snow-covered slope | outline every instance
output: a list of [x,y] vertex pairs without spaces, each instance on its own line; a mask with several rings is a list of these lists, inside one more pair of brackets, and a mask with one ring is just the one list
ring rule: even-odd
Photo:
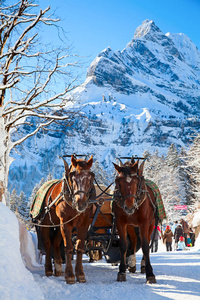
[[[69,103],[66,108],[74,107],[83,112],[83,118],[76,118],[75,123],[69,128],[58,128],[58,124],[53,129],[62,129],[61,133],[54,131],[47,134],[40,133],[37,137],[27,140],[21,150],[23,157],[18,157],[11,167],[10,178],[10,186],[21,188],[28,193],[34,185],[40,178],[46,176],[51,170],[55,177],[60,177],[63,171],[62,162],[58,159],[58,155],[76,153],[91,154],[101,163],[103,168],[111,174],[113,170],[112,162],[118,156],[135,154],[140,155],[147,149],[151,151],[157,150],[164,155],[172,142],[179,147],[186,147],[191,143],[193,132],[198,132],[200,127],[200,103],[200,52],[187,36],[183,34],[164,34],[152,21],[146,20],[136,29],[134,37],[122,51],[114,51],[109,47],[98,54],[88,69],[86,81],[69,96],[75,99],[75,103]],[[28,178],[29,185],[25,184]],[[24,127],[21,132],[26,131]]]

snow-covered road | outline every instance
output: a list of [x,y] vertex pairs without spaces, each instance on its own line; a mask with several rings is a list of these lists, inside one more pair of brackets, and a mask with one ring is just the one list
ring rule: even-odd
[[87,281],[85,284],[66,285],[64,277],[58,278],[53,277],[47,278],[44,274],[44,267],[33,272],[35,281],[36,281],[43,292],[45,299],[51,300],[69,299],[67,300],[76,299],[100,299],[104,300],[119,299],[134,299],[145,300],[150,299],[154,300],[161,299],[178,299],[182,300],[187,299],[200,300],[200,253],[198,252],[184,251],[186,252],[160,252],[151,254],[151,260],[157,280],[157,284],[147,285],[145,282],[145,275],[140,273],[140,260],[142,255],[141,253],[137,254],[137,270],[135,274],[127,273],[127,282],[116,282],[118,266],[113,266],[104,260],[92,263],[88,263],[88,257],[84,256],[84,270],[86,275]]
[[159,252],[151,254],[151,261],[157,281],[157,283],[152,285],[146,284],[145,275],[140,273],[140,261],[142,256],[141,249],[137,255],[137,270],[135,274],[131,274],[127,272],[127,282],[116,282],[117,276],[118,266],[113,266],[102,260],[98,262],[88,263],[88,257],[84,255],[84,269],[86,276],[87,282],[82,284],[66,285],[64,277],[46,277],[44,274],[44,264],[38,264],[34,240],[34,236],[20,226],[20,235],[19,232],[19,225],[16,217],[7,207],[0,203],[0,300],[61,300],[65,299],[70,300],[92,300],[96,299],[101,300],[116,300],[129,299],[146,300],[150,299],[155,300],[163,300],[167,299],[182,300],[200,300],[200,235],[197,240],[195,248],[186,251],[178,252],[166,252],[165,246],[160,240],[159,247]]

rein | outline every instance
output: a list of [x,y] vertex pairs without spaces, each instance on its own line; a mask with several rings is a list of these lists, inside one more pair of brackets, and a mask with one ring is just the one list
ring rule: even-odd
[[69,220],[61,224],[47,225],[37,224],[33,222],[30,223],[32,224],[39,227],[60,227],[70,222],[80,215],[81,214],[83,213],[78,213],[78,214]]
[[104,194],[108,195],[106,196],[111,196],[112,198],[113,194],[106,193],[106,191],[115,183],[113,182],[104,190],[103,190],[94,177],[94,180],[97,186],[101,191],[102,193],[99,194],[96,198],[96,199],[99,198]]
[[[67,205],[74,209],[73,204],[73,197],[78,194],[81,193],[83,193],[89,198],[92,193],[93,189],[93,184],[90,188],[89,192],[81,191],[83,190],[78,190],[74,192],[69,183],[68,179],[69,178],[65,176],[62,181],[62,190],[58,196],[50,203],[51,197],[54,190],[59,183],[60,185],[60,182],[57,183],[53,188],[48,198],[47,206],[44,209],[44,214],[41,220],[40,219],[40,224],[37,224],[33,222],[30,222],[36,226],[43,227],[58,227],[66,224],[70,222],[84,212],[78,213],[74,216],[74,217],[62,224],[55,225],[52,220],[50,210],[51,207],[56,204],[56,202],[60,201],[65,201]],[[49,219],[52,224],[53,225],[43,225],[41,224],[48,213],[49,215]],[[89,206],[86,208],[88,208],[92,205],[92,201],[87,201],[89,202]],[[65,189],[65,182],[67,186],[67,189]],[[67,194],[67,198],[66,196]]]
[[[138,199],[139,201],[141,197],[141,194],[147,194],[147,193],[149,194],[147,189],[142,189],[142,185],[144,181],[144,177],[143,176],[141,177],[136,173],[129,175],[131,177],[135,177],[139,178],[139,189],[137,189],[136,195],[132,194],[129,194],[125,196],[122,196],[119,186],[119,184],[116,185],[118,186],[116,190],[115,189],[114,197],[117,198],[118,198],[117,205],[123,209],[123,205],[125,200],[126,199],[130,197],[134,197],[135,198],[135,202],[134,205],[135,209],[139,209],[139,208],[147,198],[147,195],[146,196],[142,201],[138,203]],[[116,177],[116,181],[121,178],[121,177],[117,178]]]

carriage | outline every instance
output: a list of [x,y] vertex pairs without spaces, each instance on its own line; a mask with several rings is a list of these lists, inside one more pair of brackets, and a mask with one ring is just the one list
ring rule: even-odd
[[[77,281],[81,282],[85,282],[85,277],[82,265],[82,254],[85,253],[89,255],[91,261],[100,258],[103,253],[107,262],[114,264],[121,261],[120,270],[117,281],[126,281],[124,274],[125,262],[121,258],[125,255],[126,259],[136,253],[140,247],[146,252],[145,256],[149,256],[149,241],[154,225],[158,220],[158,205],[154,201],[155,196],[151,191],[147,191],[147,186],[143,179],[142,172],[143,172],[144,158],[134,157],[119,157],[120,166],[113,164],[118,174],[115,181],[115,189],[113,194],[110,188],[113,183],[106,187],[98,184],[94,177],[94,173],[90,171],[93,159],[77,159],[78,155],[73,154],[71,157],[71,166],[69,167],[67,163],[63,158],[65,169],[65,179],[47,183],[43,188],[43,192],[39,191],[32,205],[31,212],[33,220],[37,223],[36,227],[38,235],[39,249],[44,246],[46,253],[45,272],[48,277],[53,274],[51,260],[52,254],[54,258],[55,276],[61,276],[61,259],[67,258],[66,266],[65,277],[67,283],[75,283],[75,278],[72,268],[71,261],[74,251],[76,251],[77,260],[75,270]],[[119,232],[119,223],[117,227],[116,215],[119,220],[119,215],[113,212],[113,208],[118,211],[122,210],[124,214],[121,204],[122,200],[127,204],[126,210],[128,215],[134,214],[132,210],[140,211],[140,206],[144,206],[143,201],[139,202],[135,201],[134,208],[129,207],[132,198],[135,199],[144,198],[144,195],[148,196],[152,212],[148,227],[146,226],[148,233],[143,230],[146,237],[141,244],[141,235],[139,231],[140,224],[134,221],[132,223],[125,216],[126,221],[127,235],[123,237],[122,232]],[[119,190],[118,183],[125,178],[128,185],[135,176],[139,178],[138,182],[128,196],[123,197],[123,191]],[[155,278],[151,269],[149,257],[143,265],[143,271],[145,271],[147,276],[147,281],[155,282]],[[127,165],[122,163],[122,159],[130,159]],[[132,264],[128,270],[133,273],[135,268]],[[139,160],[143,160],[142,167],[138,168],[138,164]],[[120,244],[120,238],[126,240],[122,247]],[[44,241],[43,246],[40,239],[41,235]],[[37,197],[40,199],[40,206],[38,203]],[[124,247],[123,256],[120,253]],[[135,174],[141,172],[141,176]],[[66,206],[68,215],[66,213]]]

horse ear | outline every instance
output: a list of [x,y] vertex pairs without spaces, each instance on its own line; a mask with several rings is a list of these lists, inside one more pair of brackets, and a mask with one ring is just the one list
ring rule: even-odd
[[121,171],[121,166],[116,165],[118,164],[113,163],[115,169],[119,174]]
[[62,158],[64,163],[65,173],[66,176],[68,176],[69,172],[69,166],[67,162],[66,162],[64,158]]
[[139,176],[142,176],[144,167],[145,159],[140,166],[139,169]]
[[131,158],[131,163],[134,164],[135,162],[135,160],[133,156]]
[[125,166],[124,165],[120,159],[119,164],[119,166],[121,167]]
[[77,164],[77,162],[74,156],[72,154],[71,156],[71,161],[72,167],[76,168]]
[[90,158],[87,162],[87,166],[89,170],[92,166],[93,162],[93,157],[92,154]]
[[133,173],[137,173],[138,169],[139,160],[136,160],[138,161],[134,163],[131,167],[131,172]]

